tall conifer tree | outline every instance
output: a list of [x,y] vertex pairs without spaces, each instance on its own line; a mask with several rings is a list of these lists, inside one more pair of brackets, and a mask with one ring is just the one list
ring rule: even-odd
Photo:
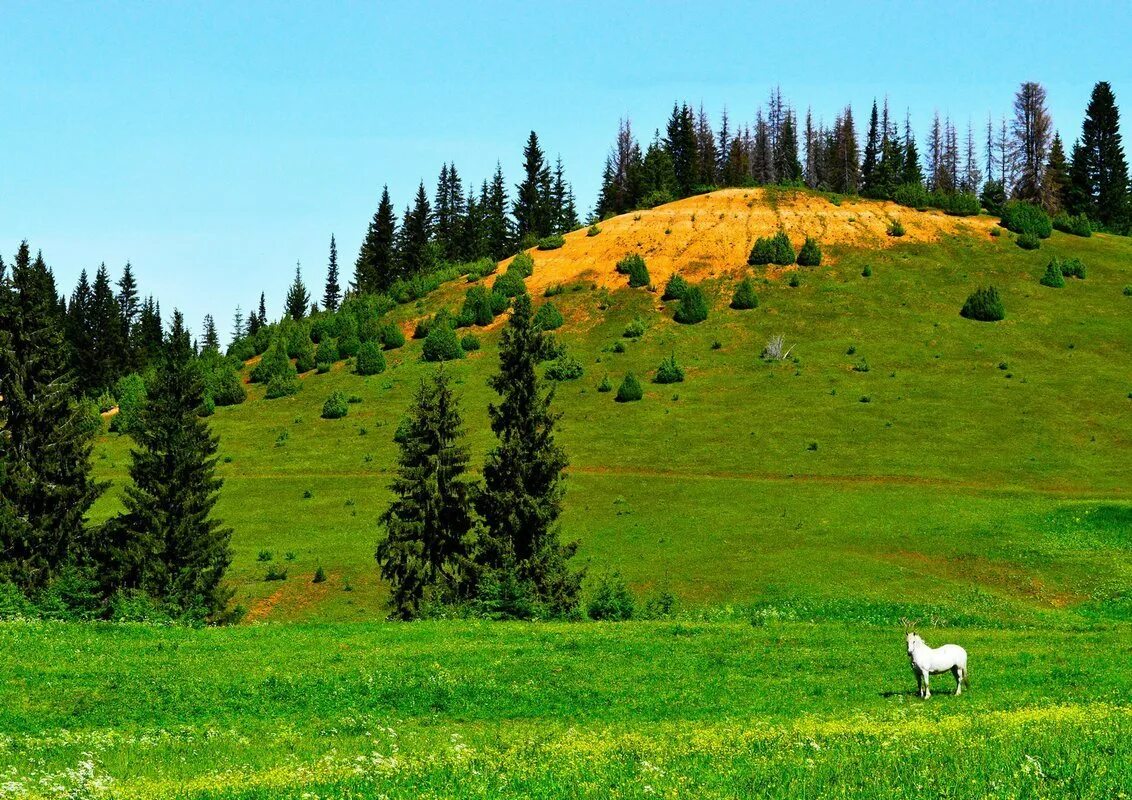
[[337,251],[335,238],[332,233],[330,244],[327,275],[322,304],[323,309],[331,313],[337,311],[341,297],[341,287],[339,281],[339,273]]

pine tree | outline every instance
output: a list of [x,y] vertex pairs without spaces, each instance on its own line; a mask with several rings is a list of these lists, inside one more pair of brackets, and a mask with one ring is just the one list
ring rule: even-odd
[[355,265],[354,288],[360,293],[374,293],[384,291],[392,284],[396,276],[395,246],[397,227],[394,209],[390,197],[387,186],[384,186],[379,206],[369,226]]
[[469,188],[465,203],[466,212],[461,231],[461,254],[462,260],[469,262],[489,256],[486,237],[486,220],[485,213],[488,189],[486,180],[481,186],[481,192],[478,200],[473,190]]
[[332,233],[330,244],[328,267],[323,299],[323,309],[331,313],[337,312],[341,296],[341,288],[339,282],[339,275],[336,242]]
[[861,168],[861,194],[870,197],[876,196],[876,179],[875,172],[877,168],[881,144],[881,136],[879,128],[878,106],[875,97],[870,116],[869,126]]
[[231,594],[221,583],[232,558],[230,546],[231,532],[212,515],[223,481],[216,477],[218,438],[211,434],[207,422],[199,416],[204,401],[204,386],[180,312],[175,311],[167,340],[158,359],[155,376],[148,390],[148,401],[139,414],[129,470],[132,481],[123,498],[126,513],[112,528],[114,534],[107,544],[112,562],[121,568],[120,585],[140,589],[180,613],[191,617],[216,618],[222,613]]
[[1069,188],[1069,177],[1068,166],[1061,138],[1059,133],[1055,133],[1051,144],[1049,157],[1045,170],[1045,192],[1047,200],[1046,211],[1052,215],[1058,213],[1066,207],[1066,201]]
[[1014,198],[1046,206],[1048,201],[1044,175],[1052,134],[1052,121],[1046,107],[1046,93],[1044,87],[1034,82],[1026,82],[1021,85],[1014,102],[1015,116],[1012,128],[1013,142],[1011,155],[1017,174],[1012,190]]
[[969,121],[967,129],[965,148],[965,163],[960,187],[964,192],[973,193],[977,192],[981,184],[981,174],[978,163],[973,124]]
[[159,305],[151,295],[143,303],[139,319],[135,341],[135,351],[141,366],[149,365],[154,362],[160,353],[163,341],[163,329]]
[[458,403],[447,374],[442,369],[435,372],[430,382],[422,380],[410,411],[410,422],[398,441],[400,451],[396,476],[390,487],[394,499],[379,520],[387,535],[378,545],[375,554],[383,578],[391,584],[390,604],[393,617],[410,620],[421,615],[422,605],[429,601],[448,603],[466,598],[470,584],[468,570],[469,538],[474,525],[473,504],[476,486],[465,477],[469,460]]
[[261,292],[261,295],[259,299],[258,310],[258,315],[259,323],[261,327],[268,324],[265,299],[265,293]]
[[569,232],[579,226],[571,187],[564,178],[564,169],[560,155],[557,159],[553,176],[551,194],[551,232],[561,234]]
[[285,303],[285,313],[291,320],[300,320],[306,315],[310,302],[310,297],[302,279],[300,263],[296,261],[295,277],[287,293]]
[[524,180],[516,186],[516,197],[513,212],[516,223],[516,234],[520,240],[543,237],[550,232],[551,204],[549,189],[551,181],[548,167],[536,133],[531,130],[524,152]]
[[92,435],[69,382],[61,316],[53,275],[39,255],[32,261],[27,243],[22,242],[8,278],[0,283],[0,422],[0,554],[0,581],[9,580],[27,591],[45,587],[65,565],[84,560],[89,543],[84,524],[86,514],[104,488],[91,478]]
[[672,114],[668,122],[664,147],[671,158],[676,180],[676,192],[678,197],[687,197],[695,192],[699,170],[697,148],[697,140],[693,113],[687,104],[680,105],[674,104]]
[[506,582],[511,579],[529,586],[535,600],[555,616],[566,613],[576,604],[582,575],[571,571],[567,563],[576,550],[576,544],[561,545],[556,528],[562,502],[561,475],[568,463],[564,450],[555,442],[554,431],[559,417],[550,410],[555,390],[544,391],[536,369],[548,350],[544,335],[534,320],[529,296],[521,295],[515,299],[513,313],[503,333],[500,345],[500,370],[488,383],[501,397],[501,403],[489,406],[492,429],[499,442],[487,455],[483,471],[485,487],[476,502],[485,525],[476,560],[487,572]]
[[715,137],[709,120],[701,103],[696,121],[696,148],[698,172],[697,179],[697,185],[705,187],[718,185],[718,175],[717,171],[718,159]]
[[123,329],[128,336],[138,319],[141,310],[139,301],[136,281],[134,277],[131,264],[127,262],[123,270],[122,276],[118,282],[119,291],[117,297],[123,320]]
[[799,156],[796,122],[793,111],[787,108],[783,119],[781,131],[778,138],[778,162],[777,167],[778,179],[781,183],[789,185],[800,185],[803,178],[803,171]]
[[93,344],[91,336],[91,323],[92,293],[88,278],[87,271],[83,269],[68,304],[66,324],[66,337],[71,369],[76,388],[82,393],[89,391],[93,386],[91,381],[95,375]]
[[508,198],[502,168],[498,162],[487,194],[484,206],[485,236],[489,257],[495,261],[499,261],[514,253],[511,221],[508,215]]
[[243,338],[248,333],[245,324],[244,315],[241,306],[237,304],[233,317],[233,327],[230,337],[232,342],[236,342]]
[[924,176],[920,164],[919,154],[914,135],[911,128],[910,117],[906,115],[904,135],[904,159],[901,182],[905,184],[924,185]]
[[1132,207],[1128,168],[1119,127],[1119,113],[1110,84],[1102,81],[1095,85],[1086,112],[1081,138],[1080,167],[1076,147],[1074,155],[1074,194],[1081,198],[1080,207],[1072,209],[1076,213],[1083,212],[1115,230],[1123,230],[1132,223]]
[[126,339],[120,305],[113,289],[106,266],[102,264],[96,274],[92,288],[88,319],[91,344],[90,373],[85,379],[86,385],[95,390],[109,389],[125,371],[127,361]]
[[206,314],[203,323],[202,348],[202,352],[219,352],[219,339],[214,317],[210,314]]
[[755,127],[754,144],[750,167],[754,182],[759,185],[765,185],[773,182],[773,150],[770,130],[761,108],[757,111]]
[[432,246],[432,216],[430,204],[422,180],[419,184],[413,206],[406,209],[398,236],[399,276],[405,280],[431,272],[435,265],[434,250]]

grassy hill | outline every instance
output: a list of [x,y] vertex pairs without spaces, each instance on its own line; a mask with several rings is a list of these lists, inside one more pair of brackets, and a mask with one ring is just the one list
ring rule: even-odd
[[[1132,441],[1132,300],[1121,292],[1132,280],[1132,240],[1102,235],[1084,239],[1056,232],[1035,252],[1023,251],[987,217],[961,219],[879,203],[783,191],[727,190],[604,221],[599,234],[571,233],[562,249],[533,253],[536,268],[527,285],[539,303],[549,287],[567,322],[557,335],[586,368],[583,378],[559,385],[555,405],[563,413],[561,439],[571,458],[562,535],[582,543],[577,560],[594,577],[618,570],[641,597],[668,588],[687,610],[726,616],[730,607],[760,604],[790,617],[923,615],[996,624],[1126,619],[1132,609],[1132,484],[1128,481]],[[225,486],[217,513],[235,529],[232,579],[253,620],[374,620],[383,617],[383,593],[372,555],[396,449],[391,437],[421,377],[436,367],[421,362],[419,340],[388,354],[389,370],[363,379],[342,363],[327,375],[307,374],[297,397],[264,401],[262,386],[252,386],[248,403],[216,411]],[[476,463],[492,443],[486,416],[488,375],[494,372],[500,319],[479,334],[484,349],[446,367],[457,379]],[[658,288],[675,271],[702,283],[712,305],[707,322],[678,326],[659,292],[630,288],[613,265],[630,251],[642,253]],[[821,268],[798,268],[800,286],[790,286],[790,269],[745,266],[753,239],[783,226],[798,247],[806,234],[821,239],[826,258]],[[684,384],[646,385],[642,403],[619,404],[596,388],[606,375],[616,385],[629,370],[647,381],[670,353],[686,368]],[[95,509],[100,517],[114,512],[128,459],[129,439],[108,433],[95,450],[98,473],[116,484]],[[1006,306],[1007,320],[992,324],[964,320],[957,312],[975,286],[997,285]],[[457,310],[468,284],[462,279],[391,313],[406,328],[443,305]],[[1089,276],[1052,290],[1037,283],[1050,256],[1081,258]],[[344,420],[320,420],[321,405],[335,389],[360,398]],[[745,312],[727,308],[737,279],[754,277],[760,306]],[[768,363],[759,354],[774,334],[793,348],[791,360]],[[621,335],[636,316],[648,326],[639,341]],[[269,564],[288,569],[286,581],[264,581]],[[895,217],[909,232],[899,240],[884,233]],[[321,564],[330,580],[314,585],[310,577]]]

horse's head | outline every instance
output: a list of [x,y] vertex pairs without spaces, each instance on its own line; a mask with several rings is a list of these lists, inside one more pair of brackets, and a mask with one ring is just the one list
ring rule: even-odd
[[907,648],[909,655],[911,654],[916,646],[923,643],[922,639],[919,635],[912,631],[909,631],[906,636]]

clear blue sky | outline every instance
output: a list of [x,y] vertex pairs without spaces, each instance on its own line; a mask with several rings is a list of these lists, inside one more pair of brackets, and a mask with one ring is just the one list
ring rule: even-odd
[[498,4],[170,2],[65,4],[0,0],[0,247],[8,260],[23,237],[42,250],[68,294],[80,270],[106,262],[114,275],[131,259],[144,292],[157,294],[166,312],[179,305],[195,330],[210,311],[225,333],[237,302],[246,308],[266,290],[270,316],[277,316],[297,259],[314,294],[321,292],[330,234],[336,234],[345,278],[385,182],[400,211],[423,176],[431,194],[441,162],[454,159],[464,178],[479,182],[501,160],[510,184],[515,182],[527,131],[536,129],[551,157],[561,154],[583,210],[592,206],[604,157],[621,115],[630,115],[642,139],[662,124],[675,98],[704,104],[715,120],[725,104],[734,119],[749,119],[776,83],[793,104],[828,119],[850,101],[862,121],[874,96],[888,95],[897,114],[909,107],[920,132],[936,108],[963,123],[1009,112],[1014,90],[1023,79],[1045,84],[1054,121],[1069,142],[1076,136],[1093,82],[1108,79],[1127,118],[1132,112],[1132,5],[1126,2],[1078,4],[953,2],[787,3]]

